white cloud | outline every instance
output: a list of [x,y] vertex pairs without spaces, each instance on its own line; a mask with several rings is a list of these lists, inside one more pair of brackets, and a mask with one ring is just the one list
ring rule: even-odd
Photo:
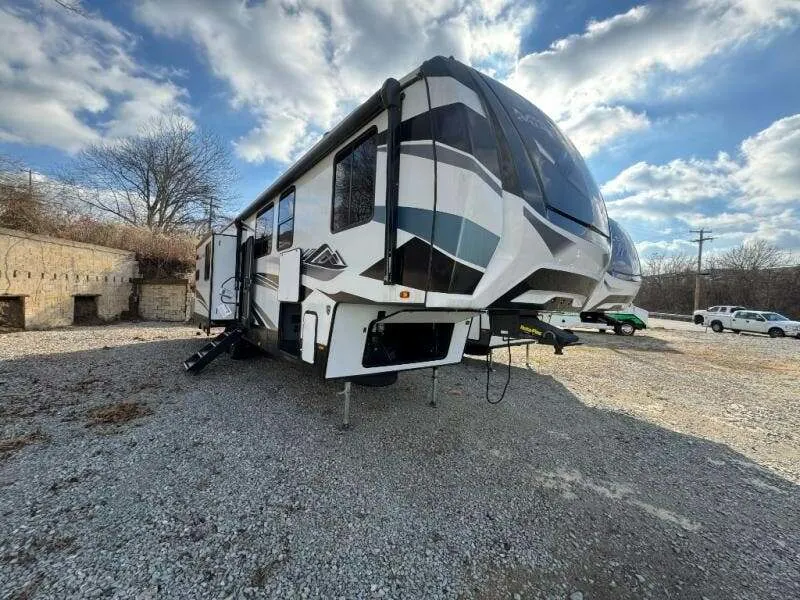
[[612,107],[601,105],[587,108],[580,112],[569,116],[559,124],[564,132],[581,152],[585,156],[591,155],[610,140],[627,133],[631,133],[645,129],[649,126],[649,121],[644,113],[635,113],[626,107],[618,106]]
[[769,127],[743,142],[741,148],[745,161],[745,165],[739,177],[740,183],[754,202],[797,202],[800,198],[800,122],[800,113],[777,121]]
[[[779,120],[741,143],[739,155],[735,158],[721,152],[714,160],[678,159],[662,165],[639,162],[627,168],[602,186],[610,216],[623,221],[634,219],[649,222],[652,226],[676,220],[683,223],[687,231],[701,227],[713,230],[716,237],[724,244],[730,245],[756,239],[765,239],[786,248],[800,249],[800,174],[796,167],[800,162],[800,113]],[[641,242],[643,247],[677,249],[673,242],[663,240],[658,242]]]
[[[795,27],[800,17],[800,2],[794,0],[662,0],[635,8],[602,21],[590,22],[583,33],[568,36],[553,43],[550,48],[521,58],[509,84],[561,123],[569,122],[587,111],[600,106],[609,107],[655,95],[681,95],[693,87],[673,80],[677,76],[690,79],[692,71],[714,56],[748,42],[766,40],[776,32]],[[608,120],[602,132],[598,132],[586,145],[577,144],[581,151],[588,154],[602,144],[629,130],[630,122],[624,119]],[[644,127],[645,115],[639,115],[638,128]]]
[[[103,137],[130,134],[146,120],[165,111],[183,107],[183,90],[164,78],[154,75],[135,62],[130,53],[133,41],[128,34],[107,21],[93,16],[80,16],[48,2],[0,8],[0,87],[0,140],[21,143],[48,145],[71,152]],[[92,115],[94,123],[87,121],[87,115]]]
[[516,63],[522,31],[535,15],[529,2],[514,0],[419,0],[376,2],[369,0],[298,0],[290,2],[245,3],[236,1],[140,0],[135,13],[139,20],[161,35],[192,38],[207,59],[214,74],[230,86],[232,106],[248,110],[258,122],[254,129],[236,142],[237,153],[246,160],[257,162],[267,159],[289,161],[323,131],[333,126],[350,108],[376,90],[387,76],[400,77],[435,54],[453,55],[502,75],[511,71]]

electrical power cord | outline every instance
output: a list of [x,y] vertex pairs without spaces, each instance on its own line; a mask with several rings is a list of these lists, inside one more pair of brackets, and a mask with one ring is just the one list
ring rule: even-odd
[[508,363],[507,378],[501,394],[498,399],[492,400],[490,397],[489,391],[491,372],[491,349],[486,355],[486,365],[487,369],[486,378],[486,399],[489,404],[494,405],[499,404],[504,399],[511,377],[511,341],[510,336],[507,341]]

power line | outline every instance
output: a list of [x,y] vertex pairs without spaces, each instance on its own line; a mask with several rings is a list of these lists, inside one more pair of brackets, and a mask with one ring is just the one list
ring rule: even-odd
[[705,237],[705,233],[711,233],[711,230],[707,230],[703,228],[699,230],[690,230],[690,233],[694,233],[699,234],[699,238],[691,241],[694,243],[699,243],[698,250],[697,268],[695,282],[694,305],[694,310],[698,310],[700,307],[700,302],[702,279],[702,255],[704,242],[710,241],[716,238],[711,237]]

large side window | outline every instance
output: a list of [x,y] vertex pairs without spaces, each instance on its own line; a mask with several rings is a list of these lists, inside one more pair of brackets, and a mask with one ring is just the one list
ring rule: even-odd
[[295,189],[293,188],[283,194],[279,200],[278,217],[278,231],[277,250],[283,250],[291,247],[293,243],[295,203]]
[[336,157],[334,163],[334,173],[331,230],[334,233],[369,222],[373,217],[375,201],[375,182],[377,155],[377,131],[373,128],[368,133],[344,148]]
[[274,205],[270,204],[269,206],[257,215],[255,232],[254,253],[254,257],[256,258],[270,254],[272,250],[273,229],[274,217]]
[[204,249],[204,280],[209,280],[210,276],[211,268],[212,252],[212,248],[213,236],[206,245]]

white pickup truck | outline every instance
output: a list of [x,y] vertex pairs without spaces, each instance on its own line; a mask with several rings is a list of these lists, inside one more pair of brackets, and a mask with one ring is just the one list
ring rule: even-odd
[[726,328],[731,315],[735,312],[741,310],[746,310],[746,308],[738,305],[721,305],[710,307],[704,310],[697,310],[693,312],[693,320],[695,324],[709,326],[713,327],[713,322],[718,319]]
[[736,312],[730,317],[728,327],[736,333],[744,331],[767,334],[771,337],[782,337],[786,336],[795,337],[800,337],[800,322],[791,320],[784,316],[774,312],[741,310]]

